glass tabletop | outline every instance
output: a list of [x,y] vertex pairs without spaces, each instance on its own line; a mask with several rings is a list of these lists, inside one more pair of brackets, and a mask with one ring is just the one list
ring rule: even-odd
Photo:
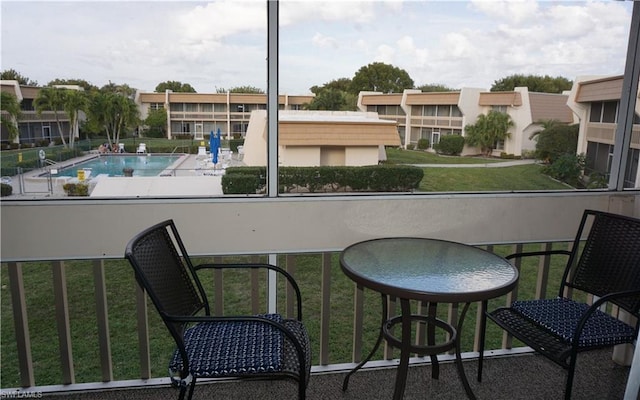
[[352,280],[366,287],[383,293],[400,297],[427,301],[460,302],[480,301],[499,296],[512,290],[517,283],[519,271],[504,258],[479,248],[455,242],[434,239],[418,238],[385,238],[361,242],[350,246],[342,252],[340,259],[342,269]]

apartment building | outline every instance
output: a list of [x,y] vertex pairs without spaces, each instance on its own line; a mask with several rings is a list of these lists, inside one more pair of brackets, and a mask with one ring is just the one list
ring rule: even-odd
[[[12,80],[0,80],[0,91],[9,93],[17,98],[21,108],[21,114],[18,121],[18,126],[19,136],[12,141],[13,143],[32,144],[37,144],[43,142],[52,142],[63,135],[68,138],[70,127],[70,122],[68,117],[64,111],[60,111],[56,113],[52,111],[42,111],[39,116],[35,109],[34,103],[40,88],[33,86],[20,85],[18,81]],[[8,133],[3,126],[0,130],[0,140],[4,145],[10,142]],[[62,85],[58,87],[62,87],[74,90],[83,90],[81,87],[73,85]],[[77,128],[75,134],[78,135]]]
[[[535,151],[535,143],[531,138],[532,134],[541,130],[543,121],[552,119],[564,123],[577,123],[577,120],[567,105],[568,95],[529,92],[527,87],[517,87],[514,91],[504,92],[492,92],[475,88],[464,88],[458,91],[444,92],[422,92],[418,90],[406,90],[401,94],[387,94],[372,92],[361,92],[358,99],[358,108],[363,111],[375,111],[383,118],[397,121],[404,149],[416,145],[420,139],[427,139],[432,150],[443,135],[464,135],[464,126],[475,123],[479,115],[486,114],[491,110],[507,113],[514,123],[507,140],[496,143],[496,147],[492,155],[499,156],[503,153],[516,156],[521,156],[528,151]],[[462,155],[480,154],[480,149],[465,146]]]
[[[267,98],[266,94],[222,93],[211,94],[201,93],[182,93],[167,91],[163,93],[153,93],[137,92],[135,100],[140,109],[140,115],[143,120],[148,116],[150,110],[162,108],[167,109],[167,126],[168,138],[183,134],[192,135],[198,140],[210,132],[219,129],[228,138],[238,135],[244,136],[247,131],[251,112],[255,110],[266,110]],[[279,95],[279,110],[301,110],[304,104],[308,103],[313,99],[313,95],[299,96]]]
[[[599,172],[607,179],[611,169],[616,131],[619,120],[619,111],[623,85],[623,76],[610,76],[606,77],[579,77],[575,80],[567,103],[580,121],[578,146],[577,153],[586,155],[586,169],[590,172]],[[624,184],[624,188],[635,188],[640,187],[640,176],[638,167],[640,156],[640,102],[636,101],[631,140],[627,161],[627,166]]]

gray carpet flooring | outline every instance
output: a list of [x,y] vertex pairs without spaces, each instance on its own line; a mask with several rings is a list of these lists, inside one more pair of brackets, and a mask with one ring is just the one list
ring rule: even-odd
[[[491,358],[486,360],[482,383],[476,382],[477,360],[464,361],[465,369],[472,388],[478,399],[504,400],[521,399],[562,399],[566,374],[564,370],[540,356],[528,354],[519,356]],[[361,370],[351,377],[348,390],[343,392],[341,388],[345,373],[313,374],[307,392],[307,400],[371,400],[392,398],[396,370],[392,367],[374,370]],[[629,370],[612,362],[610,349],[581,354],[579,357],[572,400],[618,400],[623,398]],[[196,387],[194,399],[229,399],[280,400],[297,398],[297,387],[294,381],[228,381],[228,382],[201,384]],[[456,400],[467,398],[453,363],[441,363],[440,379],[431,379],[431,369],[429,365],[415,366],[410,368],[404,399]],[[142,400],[177,399],[177,392],[173,388],[149,388],[65,394],[54,396],[59,400],[111,400],[137,399]]]

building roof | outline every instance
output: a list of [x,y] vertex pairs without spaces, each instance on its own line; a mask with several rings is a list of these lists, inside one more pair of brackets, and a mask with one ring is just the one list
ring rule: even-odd
[[529,98],[532,121],[535,123],[544,120],[554,120],[563,123],[573,123],[573,115],[571,110],[567,104],[568,96],[566,95],[545,93],[529,93]]
[[279,115],[279,144],[286,146],[375,146],[382,145],[397,146],[401,145],[396,121],[379,119],[377,113],[367,112],[305,111],[281,111]]

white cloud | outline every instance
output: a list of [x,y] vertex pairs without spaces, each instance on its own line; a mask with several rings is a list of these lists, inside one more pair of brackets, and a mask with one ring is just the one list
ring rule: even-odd
[[[281,89],[291,94],[306,93],[309,87],[354,74],[359,68],[375,61],[385,62],[406,70],[417,84],[440,83],[453,87],[464,85],[487,88],[496,80],[514,73],[548,74],[572,79],[578,75],[620,74],[623,70],[631,11],[630,2],[588,0],[560,2],[534,1],[351,1],[285,0],[280,2],[280,49]],[[158,83],[171,79],[189,83],[200,92],[245,85],[266,88],[266,2],[257,0],[200,2],[188,1],[133,1],[61,2],[1,1],[1,69],[12,68],[43,85],[56,78],[79,78],[101,86],[109,82],[126,83],[144,90],[153,90]]]
[[331,47],[335,48],[339,47],[339,41],[335,38],[326,36],[319,33],[316,33],[313,37],[312,42],[315,46],[323,48],[327,47]]

